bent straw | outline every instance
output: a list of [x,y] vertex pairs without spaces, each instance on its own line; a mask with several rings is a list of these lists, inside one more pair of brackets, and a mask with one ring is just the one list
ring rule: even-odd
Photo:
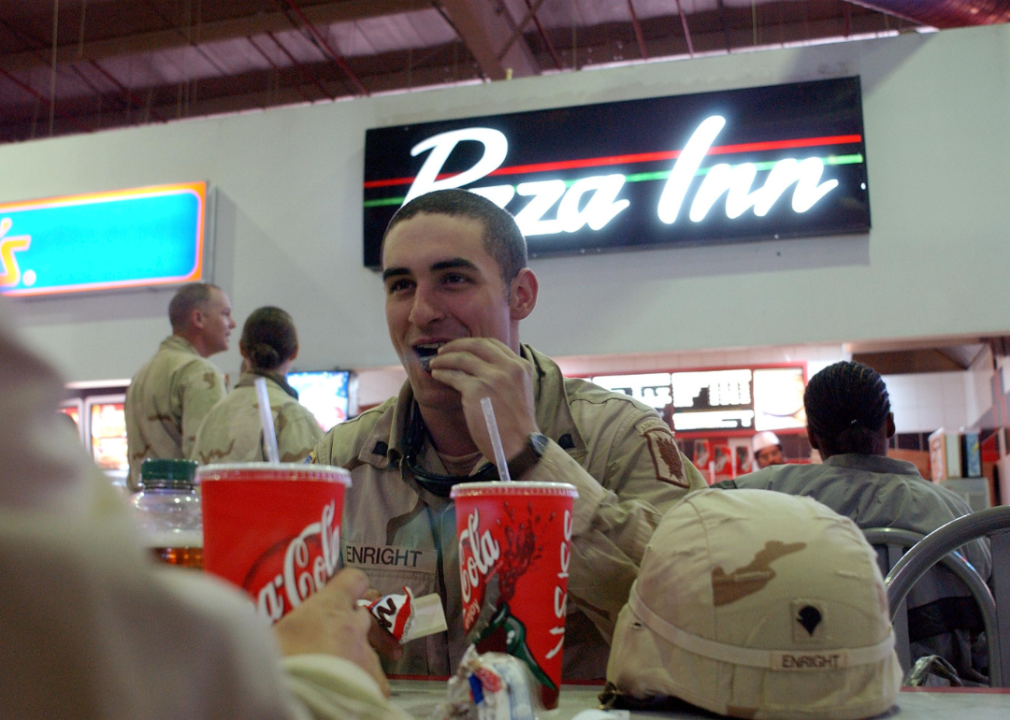
[[511,479],[507,465],[491,401],[489,397],[482,397],[481,404],[485,420],[494,451],[496,465],[501,482],[509,482]]
[[263,430],[264,446],[268,461],[272,463],[279,463],[279,455],[276,435],[272,417],[265,378],[259,377],[254,380]]

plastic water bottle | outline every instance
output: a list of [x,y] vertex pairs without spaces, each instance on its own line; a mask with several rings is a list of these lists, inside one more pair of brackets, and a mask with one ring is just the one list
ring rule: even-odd
[[203,568],[203,542],[201,500],[194,487],[194,480],[197,462],[179,459],[147,459],[142,463],[140,475],[141,491],[133,496],[132,503],[146,545],[158,559],[170,564],[194,568]]

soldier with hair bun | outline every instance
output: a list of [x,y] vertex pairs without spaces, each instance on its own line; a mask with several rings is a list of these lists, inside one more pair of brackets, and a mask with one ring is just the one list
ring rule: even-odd
[[245,322],[239,345],[244,361],[244,370],[233,392],[214,406],[200,427],[192,456],[200,464],[259,461],[265,459],[258,402],[254,383],[257,377],[265,377],[277,436],[279,457],[282,462],[302,462],[324,433],[311,413],[298,403],[298,393],[286,382],[286,375],[299,350],[297,333],[292,317],[280,308],[267,306],[255,310]]
[[[804,395],[810,445],[821,453],[823,464],[773,466],[714,486],[726,489],[740,488],[769,490],[810,497],[854,521],[861,529],[900,528],[924,535],[971,511],[958,495],[921,477],[914,464],[887,457],[889,440],[896,433],[886,385],[876,370],[857,362],[838,362],[812,376]],[[930,571],[911,591],[908,600],[909,632],[913,659],[929,654],[939,654],[952,663],[963,679],[983,681],[979,665],[973,661],[973,643],[977,658],[984,643],[977,642],[982,627],[981,616],[966,587],[941,566]],[[988,579],[992,566],[988,541],[975,540],[959,550],[983,577]]]

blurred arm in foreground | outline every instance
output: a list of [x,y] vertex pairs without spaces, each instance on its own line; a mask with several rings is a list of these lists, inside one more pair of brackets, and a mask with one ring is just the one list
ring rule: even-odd
[[368,579],[359,572],[344,572],[270,632],[256,616],[251,602],[223,583],[194,572],[152,566],[134,534],[125,506],[86,456],[72,431],[55,414],[63,389],[56,371],[16,339],[8,308],[0,298],[0,607],[0,668],[0,696],[5,698],[5,714],[20,718],[72,717],[81,719],[270,718],[405,718],[384,697],[389,688],[366,638],[371,620],[354,602],[368,590]]

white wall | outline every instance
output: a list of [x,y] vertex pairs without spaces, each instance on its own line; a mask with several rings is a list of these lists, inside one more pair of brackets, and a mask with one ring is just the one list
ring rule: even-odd
[[948,433],[957,433],[969,426],[966,394],[968,383],[968,372],[943,372],[935,373],[892,375],[882,376],[888,391],[897,433],[932,432],[943,427]]
[[[397,363],[385,333],[380,282],[361,266],[361,187],[365,128],[437,119],[761,85],[858,74],[862,77],[873,230],[868,237],[825,238],[534,261],[541,283],[541,305],[524,326],[524,338],[554,356],[644,353],[971,333],[996,334],[1010,329],[1010,295],[1005,288],[1010,256],[1010,132],[1010,25],[879,40],[643,65],[269,111],[0,147],[0,200],[6,201],[206,178],[218,189],[214,280],[229,290],[239,320],[258,305],[277,304],[292,312],[302,333],[302,368],[383,366]],[[170,292],[151,292],[19,301],[30,339],[56,357],[72,380],[130,376],[168,331],[165,310]],[[235,349],[216,359],[224,370],[235,372],[239,357]]]

